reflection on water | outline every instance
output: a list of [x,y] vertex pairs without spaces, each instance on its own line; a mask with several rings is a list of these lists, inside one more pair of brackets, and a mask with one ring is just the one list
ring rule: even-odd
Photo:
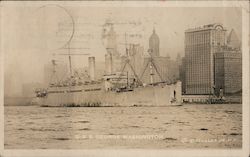
[[78,149],[99,148],[157,148],[161,149],[168,148],[240,148],[242,145],[242,104],[228,104],[192,105],[188,105],[178,106],[156,107],[101,107],[97,108],[93,107],[87,108],[48,108],[25,106],[13,106],[5,107],[5,149],[61,149],[74,148]]

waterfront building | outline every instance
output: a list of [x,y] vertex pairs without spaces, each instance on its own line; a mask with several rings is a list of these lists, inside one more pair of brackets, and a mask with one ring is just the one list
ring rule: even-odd
[[209,95],[214,93],[214,55],[220,47],[226,45],[226,30],[221,24],[212,24],[206,25],[202,27],[191,29],[185,30],[185,89],[185,94],[198,95],[196,94],[203,95]]
[[242,54],[238,51],[227,48],[224,48],[214,54],[215,77],[215,93],[217,96],[224,95],[241,95],[242,89]]

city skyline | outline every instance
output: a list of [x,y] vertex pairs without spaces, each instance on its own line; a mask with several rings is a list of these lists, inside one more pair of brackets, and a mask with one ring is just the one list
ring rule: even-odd
[[[234,29],[241,40],[241,25],[240,10],[233,8],[215,9],[217,8],[199,8],[195,10],[191,8],[169,8],[165,10],[162,8],[140,8],[138,14],[131,19],[130,18],[130,14],[134,14],[136,10],[138,13],[138,8],[125,8],[121,9],[115,8],[102,8],[97,11],[94,9],[84,9],[89,15],[83,15],[84,11],[80,11],[77,7],[66,7],[72,15],[78,22],[76,23],[81,23],[81,19],[85,19],[85,24],[82,25],[83,28],[89,27],[88,32],[93,33],[93,40],[89,40],[91,44],[86,44],[90,47],[91,54],[97,58],[97,61],[104,61],[104,56],[106,51],[102,45],[100,38],[102,29],[100,25],[106,22],[106,20],[110,19],[116,23],[114,26],[115,31],[118,32],[119,42],[124,42],[124,35],[127,31],[125,30],[132,30],[132,32],[143,32],[142,40],[139,43],[144,47],[144,51],[148,49],[148,39],[152,33],[154,27],[160,39],[160,54],[163,56],[169,55],[174,60],[179,52],[184,57],[184,31],[187,29],[201,26],[205,24],[220,22],[229,30]],[[38,8],[14,8],[17,10],[13,13],[12,8],[7,7],[3,12],[7,14],[11,12],[10,17],[7,22],[4,18],[4,25],[11,25],[11,28],[4,27],[6,35],[4,39],[5,67],[5,75],[8,79],[8,82],[5,82],[5,87],[8,88],[16,89],[20,92],[20,87],[17,83],[41,82],[43,68],[44,64],[48,63],[51,58],[51,50],[60,47],[60,44],[54,44],[51,37],[47,42],[46,37],[50,37],[52,36],[56,29],[54,27],[50,28],[44,28],[38,27],[43,21],[34,18],[26,19],[30,13]],[[79,59],[73,58],[74,66],[76,68],[87,66],[87,57],[83,57]],[[60,19],[63,18],[68,24],[69,17],[63,13],[63,15],[56,15],[55,17]],[[119,25],[124,22],[124,21],[133,25],[140,25],[135,28],[133,27]],[[178,19],[171,18],[171,15],[180,15],[183,19],[181,24]],[[120,45],[119,52],[123,54],[122,50],[125,47]],[[22,17],[18,20],[15,16],[15,13]],[[127,15],[122,15],[125,11],[130,13]],[[58,26],[58,20],[57,23],[53,23],[55,27]],[[51,23],[52,18],[45,22]],[[14,32],[17,38],[13,39]],[[96,15],[94,19],[91,15]],[[166,17],[163,21],[162,16]],[[238,23],[233,22],[237,19]],[[37,40],[39,35],[42,37]],[[18,23],[19,27],[14,24]],[[23,22],[19,22],[22,18]],[[100,37],[97,41],[96,37]],[[55,43],[59,43],[57,39]],[[121,20],[119,23],[119,16]],[[85,34],[83,31],[83,37]],[[32,58],[29,60],[26,58]],[[98,47],[94,49],[93,47]]]
[[201,156],[205,153],[211,156],[221,154],[225,156],[249,156],[248,120],[249,114],[249,106],[248,102],[249,94],[249,26],[249,7],[247,2],[239,1],[128,1],[88,1],[76,1],[2,2],[0,14],[1,46],[0,58],[2,65],[2,87],[3,91],[2,122],[3,133],[1,134],[3,155],[20,155],[20,150],[24,150],[21,155],[31,155],[40,151],[46,156],[56,154],[58,150],[66,156],[86,154],[93,155],[102,155],[104,150],[108,155],[128,155],[135,152],[140,156],[150,151],[149,155],[157,155],[161,156],[172,155]]

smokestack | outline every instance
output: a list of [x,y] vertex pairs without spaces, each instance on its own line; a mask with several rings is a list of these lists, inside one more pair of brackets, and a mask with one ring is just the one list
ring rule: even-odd
[[95,81],[95,57],[90,57],[88,58],[89,64],[89,73],[91,81]]

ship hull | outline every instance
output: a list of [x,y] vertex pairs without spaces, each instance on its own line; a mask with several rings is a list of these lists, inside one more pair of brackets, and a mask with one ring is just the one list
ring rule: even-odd
[[111,106],[159,106],[176,105],[180,105],[181,99],[181,83],[177,82],[176,84],[141,87],[133,89],[133,91],[126,91],[120,92],[100,90],[83,90],[80,92],[71,92],[49,93],[45,98],[39,98],[39,105],[42,106],[55,107],[64,106],[73,107],[96,106],[100,107]]

